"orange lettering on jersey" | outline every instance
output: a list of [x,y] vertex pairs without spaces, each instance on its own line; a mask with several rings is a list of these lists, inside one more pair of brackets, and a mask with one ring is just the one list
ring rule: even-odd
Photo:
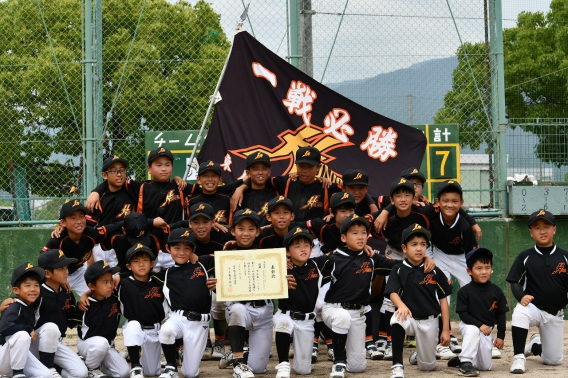
[[372,273],[373,270],[372,269],[370,265],[370,262],[364,262],[361,266],[356,272],[356,274]]
[[131,204],[125,204],[121,210],[121,212],[115,217],[118,218],[123,218],[130,214],[132,212],[131,209]]
[[455,237],[451,242],[450,240],[449,244],[456,245],[457,245],[461,244],[462,240],[461,237]]
[[308,276],[305,279],[305,281],[315,278],[318,278],[319,276],[319,274],[317,273],[315,268],[311,268],[309,274],[308,272]]
[[108,316],[108,317],[112,317],[114,315],[118,314],[119,310],[118,309],[118,304],[116,303],[114,303],[112,307]]
[[163,295],[159,292],[159,288],[157,287],[152,287],[144,298],[145,299],[157,298],[161,298]]
[[559,263],[556,268],[552,273],[553,274],[558,274],[565,273],[567,272],[565,263],[563,262],[561,263]]
[[265,202],[261,209],[258,213],[259,216],[263,216],[267,214],[268,214],[268,202]]
[[322,202],[318,201],[320,196],[321,195],[312,195],[308,200],[305,205],[301,206],[300,209],[301,210],[307,209],[311,209],[315,207],[323,207],[323,206]]
[[180,199],[180,196],[175,194],[175,190],[171,189],[166,196],[165,202],[161,204],[160,207],[164,207],[175,201]]
[[64,305],[63,304],[62,310],[66,310],[71,308],[72,306],[70,304],[70,299],[68,299],[70,298],[66,299]]
[[219,210],[215,215],[214,220],[215,221],[213,222],[226,224],[227,222],[226,215],[225,217],[226,210]]
[[495,309],[498,309],[497,301],[493,301],[492,305],[491,306],[488,311],[491,311]]
[[355,180],[361,179],[362,177],[362,173],[357,173],[357,174],[354,179]]
[[438,282],[434,279],[434,275],[432,274],[427,274],[423,280],[418,284],[423,285],[431,284],[436,285],[437,283]]
[[201,267],[197,267],[194,271],[191,277],[189,278],[192,279],[197,278],[201,276],[205,276],[205,273],[203,272]]

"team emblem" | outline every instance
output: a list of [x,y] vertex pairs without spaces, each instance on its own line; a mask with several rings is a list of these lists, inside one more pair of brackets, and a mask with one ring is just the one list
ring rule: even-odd
[[255,158],[255,160],[263,157],[265,155],[261,152],[258,152]]
[[210,160],[206,167],[214,166],[214,161]]
[[299,227],[298,226],[294,234],[297,234],[302,232],[302,229]]
[[354,179],[355,180],[361,179],[362,177],[362,173],[357,173],[357,174]]
[[200,211],[205,209],[205,208],[204,204],[200,204],[196,210],[196,211]]
[[119,157],[115,155],[114,155],[112,160],[114,161],[115,160],[119,159]]
[[415,224],[414,228],[411,230],[414,231],[419,229],[423,229],[422,228],[419,224]]
[[190,235],[189,230],[187,230],[180,236],[183,237],[189,237]]
[[279,202],[285,200],[285,197],[283,196],[279,196],[278,200],[276,201]]
[[107,267],[108,267],[108,263],[105,261],[103,261],[103,269]]
[[543,210],[541,209],[537,215],[537,217],[540,216],[544,216],[545,214],[545,210]]
[[160,153],[164,153],[165,152],[165,148],[161,147],[163,148],[159,148],[161,149],[157,152]]
[[145,235],[145,231],[143,230],[141,231],[140,232],[137,237],[137,238],[141,237]]
[[144,247],[141,243],[138,243],[135,249],[136,250],[137,250]]
[[247,208],[243,213],[242,215],[247,215],[252,213],[252,212],[251,210]]
[[58,258],[60,258],[64,257],[64,255],[63,251],[59,250],[59,254]]
[[33,268],[33,265],[30,263],[28,263],[27,267],[24,269],[27,270],[31,268]]
[[416,174],[419,172],[417,171],[419,170],[415,169],[410,173],[412,174]]
[[403,184],[407,182],[407,180],[403,178],[401,178],[398,184],[399,185]]
[[346,194],[345,192],[341,198],[341,200],[343,200],[349,198],[349,195],[346,191]]
[[449,183],[447,184],[453,184],[456,182],[452,180],[451,180],[447,182]]
[[75,200],[72,207],[79,206],[80,205],[80,201],[79,200]]
[[306,151],[302,156],[303,157],[309,157],[310,155],[310,151]]

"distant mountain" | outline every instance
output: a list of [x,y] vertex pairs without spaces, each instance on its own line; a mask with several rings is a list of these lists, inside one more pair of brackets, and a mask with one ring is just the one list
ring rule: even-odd
[[430,60],[412,65],[408,68],[378,75],[371,78],[332,84],[328,84],[329,87],[358,103],[380,114],[404,123],[421,124],[433,122],[433,116],[443,105],[443,96],[451,89],[452,81],[452,73],[457,65],[457,56],[447,58]]

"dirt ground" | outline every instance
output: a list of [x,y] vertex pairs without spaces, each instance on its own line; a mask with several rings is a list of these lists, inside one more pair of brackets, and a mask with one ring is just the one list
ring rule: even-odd
[[[541,378],[558,377],[568,377],[568,362],[564,361],[561,366],[547,366],[542,364],[539,357],[527,357],[527,371],[522,377],[537,377]],[[512,377],[509,370],[513,357],[510,325],[508,321],[505,343],[505,347],[502,351],[502,358],[493,360],[493,371],[481,372],[480,376],[488,378],[495,377]],[[416,366],[412,366],[406,363],[405,372],[405,377],[441,377],[458,376],[458,368],[448,368],[445,361],[438,361],[438,365],[435,371],[429,372],[421,372]],[[367,370],[362,373],[347,373],[346,377],[390,377],[391,361],[377,361],[367,360]],[[324,345],[320,345],[320,356],[318,362],[313,365],[311,377],[328,377],[333,363],[328,361]],[[200,377],[232,377],[232,370],[219,370],[217,361],[202,361]],[[267,373],[259,376],[276,376],[275,367],[278,363],[274,342],[272,348],[273,355],[269,362]],[[77,336],[74,329],[67,334],[65,341],[68,346],[76,347]],[[120,331],[115,342],[117,350],[126,352]],[[566,357],[568,342],[568,327],[565,325],[564,336],[564,354]],[[405,348],[404,355],[405,363],[410,355],[415,349],[411,348]],[[539,331],[535,328],[530,328],[529,336]],[[452,329],[457,330],[459,325],[452,322]],[[457,336],[461,342],[461,336]]]

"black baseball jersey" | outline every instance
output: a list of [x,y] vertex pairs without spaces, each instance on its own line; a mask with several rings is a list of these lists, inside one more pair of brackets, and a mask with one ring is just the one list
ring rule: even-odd
[[198,256],[209,255],[213,255],[217,251],[222,251],[226,242],[233,239],[230,232],[225,233],[221,231],[211,230],[209,243],[204,243],[196,239],[196,247],[194,253]]
[[135,211],[136,201],[131,195],[128,190],[127,191],[124,186],[118,190],[113,192],[108,189],[101,194],[98,203],[96,204],[93,212],[86,215],[88,221],[88,225],[93,227],[106,225],[118,222],[123,221],[125,216]]
[[367,193],[365,197],[361,202],[357,204],[355,209],[355,213],[360,216],[364,216],[371,213],[370,205],[375,204],[376,200],[370,195]]
[[509,310],[506,298],[500,287],[489,281],[485,283],[478,283],[472,280],[471,282],[460,288],[457,295],[456,312],[460,315],[460,319],[465,323],[479,327],[485,324],[491,328],[497,323],[497,337],[503,339],[505,336],[506,314]]
[[[103,249],[106,250],[114,249],[118,261],[117,265],[121,267],[121,271],[126,272],[128,271],[126,264],[126,254],[128,250],[132,247],[132,243],[128,239],[127,235],[124,233],[115,235],[109,239],[105,240],[102,244]],[[158,256],[159,251],[162,250],[162,245],[160,242],[159,238],[152,234],[150,234],[150,244],[148,247],[154,252],[154,256]]]
[[156,278],[163,283],[163,292],[169,306],[172,311],[183,310],[188,310],[204,314],[209,313],[211,309],[211,291],[207,288],[206,281],[209,277],[214,277],[214,257],[208,255],[204,256],[200,256],[196,264],[189,262],[182,265],[175,265],[152,276]]
[[323,255],[309,260],[302,266],[293,265],[293,268],[287,270],[287,275],[293,275],[297,284],[296,289],[288,291],[288,298],[284,299],[280,299],[278,305],[280,310],[285,311],[297,311],[305,313],[309,313],[314,311],[320,288],[324,283],[322,273],[321,273],[329,259],[327,255]]
[[109,297],[99,301],[89,296],[89,304],[88,311],[84,312],[82,318],[82,323],[78,329],[78,335],[83,341],[94,336],[98,336],[106,338],[110,344],[115,339],[120,319],[120,302],[115,293]]
[[417,208],[413,205],[412,205],[410,214],[405,217],[400,217],[396,212],[393,214],[389,214],[389,217],[385,227],[381,231],[381,236],[387,240],[387,244],[393,248],[401,251],[401,245],[402,231],[415,223],[420,225],[426,229],[430,229],[430,223],[426,215],[419,212]]
[[524,286],[524,294],[533,296],[533,304],[540,309],[551,313],[555,313],[567,306],[568,278],[567,268],[568,258],[568,252],[554,245],[550,248],[540,248],[535,246],[520,253],[515,260],[510,270],[506,280],[510,283],[518,283]]
[[261,189],[249,189],[244,192],[241,206],[239,206],[239,209],[243,209],[248,208],[257,212],[261,220],[260,226],[264,226],[269,224],[269,222],[266,218],[266,214],[268,213],[268,202],[278,195],[277,191],[273,188],[266,188]]
[[415,266],[406,259],[404,261],[396,265],[392,270],[390,274],[384,291],[385,297],[389,298],[391,293],[397,293],[406,306],[410,309],[414,318],[426,318],[431,315],[439,315],[441,311],[439,300],[452,294],[452,285],[442,271],[437,267],[432,271],[428,273],[424,273],[424,263]]
[[388,195],[380,195],[382,196],[374,197],[372,198],[374,199],[379,211],[380,211],[387,208],[387,206],[391,205],[390,196]]
[[206,203],[212,206],[215,213],[214,221],[218,223],[225,224],[231,224],[232,219],[231,208],[230,204],[231,196],[225,193],[218,191],[213,194],[200,193],[186,198],[188,198],[187,206],[189,208],[194,205],[200,203]]
[[147,282],[136,280],[132,275],[121,280],[118,290],[118,295],[121,305],[121,312],[128,321],[137,321],[143,326],[151,326],[164,320],[166,312],[167,306],[162,289],[162,283],[151,276]]
[[334,221],[329,223],[322,219],[317,218],[306,221],[306,226],[310,232],[314,235],[315,238],[318,238],[321,244],[321,250],[323,253],[327,253],[331,252],[337,248],[342,247],[346,244],[341,241],[341,233],[339,229],[335,224]]
[[[284,248],[284,238],[279,236],[272,225],[269,225],[260,230],[259,236],[255,240],[255,245],[257,245],[259,249],[276,248]],[[298,222],[292,221],[288,228],[288,232],[293,229],[297,227],[301,227],[305,228],[305,222]]]
[[257,246],[255,242],[254,244],[248,247],[245,247],[239,246],[236,242],[232,244],[234,245],[225,245],[223,250],[247,250],[258,249],[258,246]]
[[116,232],[122,228],[122,222],[121,222],[95,228],[91,227],[85,227],[80,239],[77,243],[70,238],[66,229],[62,231],[59,238],[51,238],[42,249],[42,252],[47,251],[49,249],[60,249],[69,258],[74,258],[78,260],[77,263],[68,266],[69,274],[73,273],[77,270],[91,257],[94,246],[104,240],[107,236]]
[[328,214],[330,197],[335,193],[342,190],[336,184],[332,184],[329,188],[322,188],[322,183],[316,181],[306,185],[299,180],[293,181],[287,176],[272,177],[267,183],[267,187],[272,187],[276,189],[279,194],[289,198],[292,202],[294,206],[293,213],[294,211],[296,221],[305,221],[316,218],[323,218]]
[[374,275],[389,275],[393,266],[402,261],[399,260],[391,260],[377,253],[372,257],[368,257],[364,251],[353,251],[346,248],[338,248],[335,252],[329,255],[329,262],[325,265],[323,273],[324,279],[331,279],[331,285],[325,297],[325,302],[330,303],[342,303],[349,302],[364,305],[369,304],[371,297],[371,285]]
[[81,323],[81,319],[82,313],[77,307],[75,296],[64,289],[60,287],[58,293],[44,282],[41,287],[41,297],[33,304],[36,309],[36,319],[35,330],[47,323],[53,323],[57,325],[61,333],[61,337],[65,337],[67,328],[73,328]]
[[0,319],[0,345],[4,345],[6,341],[6,337],[14,334],[17,332],[24,331],[30,333],[34,330],[35,319],[34,310],[24,302],[16,298],[16,302],[12,304],[5,310]]

